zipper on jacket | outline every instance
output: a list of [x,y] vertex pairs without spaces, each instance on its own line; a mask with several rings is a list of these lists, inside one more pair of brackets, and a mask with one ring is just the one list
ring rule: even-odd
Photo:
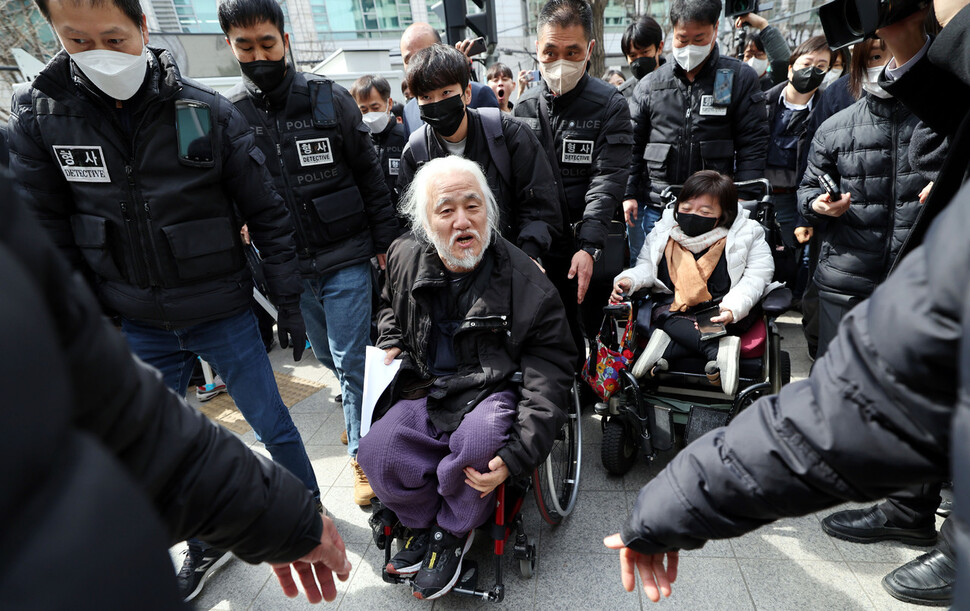
[[147,282],[147,273],[143,268],[144,262],[138,254],[136,246],[139,242],[136,238],[136,231],[133,226],[133,220],[130,214],[127,202],[120,202],[120,207],[125,226],[128,241],[131,246],[130,251],[132,260],[132,264],[135,276],[134,281],[139,284]]
[[[273,117],[276,127],[276,134],[270,137],[274,140],[282,180],[284,185],[284,193],[280,194],[286,204],[291,204],[286,207],[292,211],[292,223],[302,245],[298,244],[298,253],[314,261],[310,250],[307,232],[298,213],[297,203],[294,198],[283,156],[282,146],[283,132],[277,116]],[[300,204],[306,217],[309,218],[310,212],[305,202],[301,199]]]
[[160,278],[162,275],[162,267],[157,244],[154,233],[153,220],[149,202],[146,198],[144,201],[144,209],[146,217],[146,226],[154,262],[157,268],[158,273]]
[[881,279],[885,279],[890,266],[893,262],[892,247],[895,224],[895,217],[897,209],[897,197],[896,180],[898,176],[897,159],[898,134],[897,125],[897,105],[894,100],[890,115],[891,141],[891,157],[892,179],[890,182],[890,191],[889,208],[884,265],[884,270],[881,275]]
[[[681,179],[683,168],[691,169],[693,147],[692,134],[692,117],[693,95],[693,82],[687,85],[687,100],[685,116],[685,129],[683,141],[686,145],[681,147],[680,153],[678,156],[678,164],[677,173],[675,176],[674,183],[683,183],[686,178]],[[683,161],[686,152],[686,165]]]
[[[141,223],[136,223],[135,232],[138,237],[138,242],[137,246],[141,248],[141,254],[133,243],[132,255],[143,264],[149,286],[157,286],[157,280],[154,275],[151,266],[148,261],[148,254],[149,244],[146,240],[143,234],[143,228]],[[125,168],[126,175],[131,201],[136,202],[138,198],[136,184],[134,179],[132,166],[129,163]],[[136,204],[134,208],[136,220],[138,216],[138,206]]]

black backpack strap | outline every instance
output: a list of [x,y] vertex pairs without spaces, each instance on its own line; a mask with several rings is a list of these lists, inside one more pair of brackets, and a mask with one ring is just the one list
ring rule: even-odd
[[497,108],[486,107],[476,109],[480,115],[490,154],[503,181],[510,186],[514,185],[511,162],[511,157],[508,150],[503,130],[501,111]]
[[410,134],[408,141],[408,146],[411,150],[415,163],[416,167],[419,168],[425,163],[429,161],[430,157],[428,145],[428,134],[429,126],[423,125],[420,129],[416,130]]

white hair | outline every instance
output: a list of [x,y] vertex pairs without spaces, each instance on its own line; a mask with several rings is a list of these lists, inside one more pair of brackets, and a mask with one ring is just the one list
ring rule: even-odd
[[429,230],[430,226],[428,213],[429,203],[429,188],[441,175],[452,175],[463,172],[470,174],[474,177],[484,197],[487,217],[487,226],[489,234],[486,238],[486,243],[499,234],[499,211],[495,197],[480,166],[475,162],[459,156],[452,155],[434,159],[422,165],[403,195],[402,202],[402,211],[408,219],[412,233],[421,241],[430,242]]

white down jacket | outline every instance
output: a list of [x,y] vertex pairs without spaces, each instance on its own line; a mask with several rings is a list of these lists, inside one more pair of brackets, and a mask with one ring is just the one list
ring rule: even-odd
[[[774,263],[771,251],[765,239],[762,225],[751,219],[747,210],[740,207],[738,215],[728,232],[724,251],[732,289],[721,300],[721,308],[731,310],[736,322],[748,315],[766,292],[774,272]],[[661,218],[647,237],[639,255],[636,266],[618,274],[613,283],[625,277],[632,281],[631,293],[645,287],[653,291],[672,294],[672,287],[668,287],[657,279],[658,268],[672,229],[677,224],[673,217],[674,208],[666,208]]]

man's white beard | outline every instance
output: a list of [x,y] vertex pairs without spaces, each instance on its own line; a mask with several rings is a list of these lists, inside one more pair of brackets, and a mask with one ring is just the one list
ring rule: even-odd
[[[475,269],[482,259],[491,241],[491,232],[488,232],[484,240],[476,230],[470,229],[466,231],[453,233],[447,244],[437,233],[429,232],[429,239],[440,257],[445,263],[447,267],[461,270],[466,272]],[[461,257],[454,256],[451,250],[461,233],[466,233],[471,235],[482,243],[482,249],[476,254],[469,251]]]

